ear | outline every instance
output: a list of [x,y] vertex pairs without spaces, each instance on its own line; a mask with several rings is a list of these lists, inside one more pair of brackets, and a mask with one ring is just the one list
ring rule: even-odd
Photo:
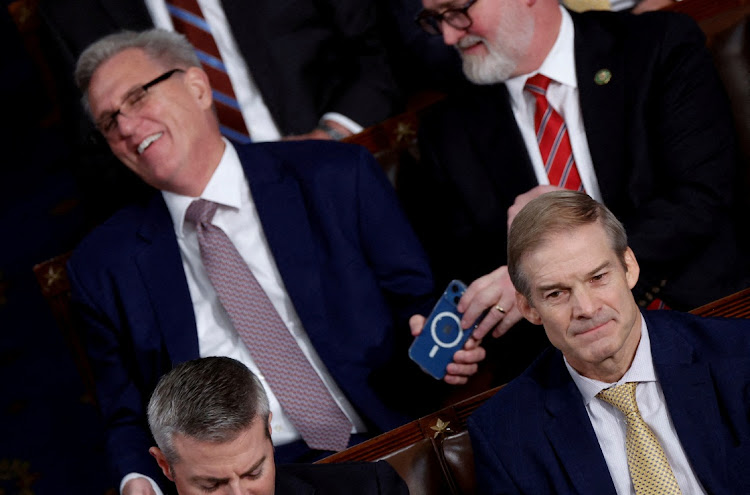
[[273,412],[269,412],[268,423],[267,428],[268,426],[268,434],[269,438],[271,437],[272,433],[272,424],[271,424]]
[[185,72],[184,80],[189,91],[204,110],[211,108],[212,102],[212,91],[208,77],[205,71],[197,67],[190,67]]
[[519,310],[524,317],[529,321],[534,324],[538,325],[542,324],[542,321],[540,315],[536,309],[532,306],[525,296],[520,293],[521,292],[516,291],[516,304]]
[[636,284],[638,280],[640,272],[640,268],[635,256],[633,252],[629,246],[625,252],[623,257],[624,259],[626,270],[626,279],[628,283],[629,288],[632,289]]
[[148,452],[155,458],[157,463],[162,470],[165,476],[170,480],[174,482],[174,480],[171,474],[171,470],[168,462],[162,451],[157,447],[151,447]]

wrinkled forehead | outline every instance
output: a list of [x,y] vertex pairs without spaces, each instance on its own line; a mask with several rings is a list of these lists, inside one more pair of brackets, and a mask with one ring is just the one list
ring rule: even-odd
[[98,118],[101,113],[111,110],[118,106],[129,92],[156,77],[164,70],[162,63],[150,57],[142,50],[138,48],[127,48],[111,57],[99,65],[93,74],[89,84],[88,93],[89,104],[94,117]]

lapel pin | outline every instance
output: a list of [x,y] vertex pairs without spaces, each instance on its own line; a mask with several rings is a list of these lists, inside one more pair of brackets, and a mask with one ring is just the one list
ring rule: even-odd
[[598,85],[605,85],[609,83],[612,77],[612,73],[607,69],[601,69],[596,72],[594,78],[594,82]]

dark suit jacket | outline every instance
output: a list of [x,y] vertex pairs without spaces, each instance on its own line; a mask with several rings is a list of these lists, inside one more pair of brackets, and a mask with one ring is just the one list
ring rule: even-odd
[[[384,50],[377,34],[374,2],[351,0],[313,2],[301,0],[276,1],[270,0],[255,1],[221,0],[233,35],[266,104],[283,134],[303,133],[312,130],[324,112],[339,112],[366,126],[379,122],[395,112],[398,93],[385,58]],[[139,30],[152,28],[153,24],[144,2],[136,0],[46,0],[41,3],[41,11],[70,70],[66,76],[70,78],[76,59],[88,45],[105,35],[124,29]]]
[[315,494],[328,495],[348,495],[355,493],[362,495],[408,495],[409,491],[406,485],[393,468],[385,460],[371,463],[350,463],[306,465],[302,464],[290,465],[276,465],[276,495],[311,495]]
[[[709,494],[750,493],[750,320],[708,319],[671,311],[645,312],[655,371],[663,390],[670,416],[693,470]],[[468,422],[481,494],[615,494],[606,463],[579,392],[564,364],[561,352],[550,348],[523,374],[499,392],[469,418]]]
[[[366,127],[393,115],[401,108],[401,97],[386,60],[385,50],[377,34],[374,1],[350,0],[307,1],[303,0],[221,0],[222,4],[235,39],[262,97],[282,135],[306,133],[314,129],[325,112],[338,112]],[[40,5],[45,43],[57,85],[73,153],[68,162],[78,182],[87,216],[97,224],[131,200],[134,195],[147,196],[136,178],[116,161],[81,108],[80,93],[75,86],[72,76],[77,58],[86,47],[101,37],[123,29],[142,30],[154,27],[147,9],[142,0],[43,0]]]
[[[749,285],[745,257],[739,251],[732,221],[733,192],[738,174],[736,149],[728,104],[700,31],[691,18],[662,12],[635,16],[626,13],[592,12],[574,16],[577,78],[582,115],[593,163],[604,202],[625,225],[630,243],[641,266],[640,283],[633,291],[642,306],[656,293],[672,308],[691,309]],[[505,84],[474,87],[449,99],[421,121],[422,166],[404,170],[400,184],[406,209],[432,260],[438,286],[456,277],[472,280],[506,263],[507,211],[516,196],[538,185],[511,109]],[[610,83],[597,86],[593,77],[602,67],[612,71]]]
[[[400,395],[412,377],[422,376],[417,367],[408,363],[406,348],[411,338],[406,321],[411,314],[429,311],[432,282],[424,253],[398,205],[392,187],[370,154],[358,146],[313,141],[296,143],[271,143],[237,147],[265,234],[288,293],[310,339],[337,383],[374,432],[391,430],[421,411],[416,393],[411,411]],[[71,257],[69,269],[74,304],[82,316],[97,385],[98,398],[107,430],[107,442],[117,477],[135,471],[159,477],[147,450],[152,444],[145,421],[145,406],[159,378],[177,363],[200,357],[193,309],[171,218],[160,193],[148,203],[123,209],[84,240]]]

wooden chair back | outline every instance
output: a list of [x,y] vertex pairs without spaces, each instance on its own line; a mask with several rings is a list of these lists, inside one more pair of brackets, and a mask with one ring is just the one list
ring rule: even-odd
[[71,301],[70,286],[66,268],[66,264],[72,253],[68,252],[42,262],[34,266],[33,270],[42,293],[51,310],[55,320],[61,331],[64,339],[70,351],[84,386],[86,400],[94,402],[96,396],[93,375],[81,336],[74,322],[71,307]]

